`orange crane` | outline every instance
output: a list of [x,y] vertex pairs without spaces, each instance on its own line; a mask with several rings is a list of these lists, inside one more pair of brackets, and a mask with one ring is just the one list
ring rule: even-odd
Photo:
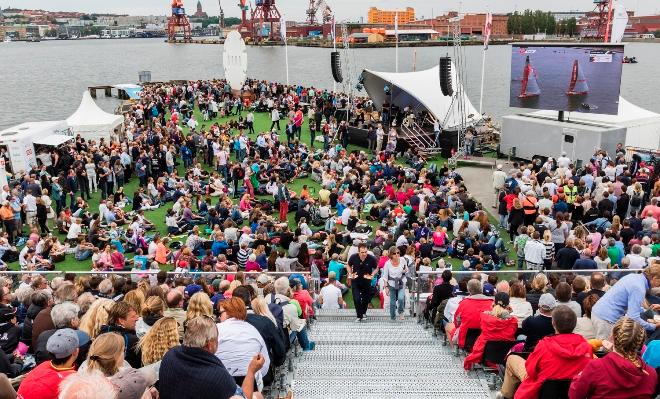
[[168,19],[168,41],[172,42],[177,39],[177,36],[181,31],[184,42],[190,42],[192,39],[192,33],[190,23],[184,9],[182,0],[172,0],[171,7],[172,14]]

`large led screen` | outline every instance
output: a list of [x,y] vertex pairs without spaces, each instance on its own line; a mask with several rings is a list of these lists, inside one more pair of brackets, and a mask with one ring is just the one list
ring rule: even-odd
[[532,44],[517,43],[512,45],[510,97],[510,106],[514,107],[617,115],[618,107],[624,51],[623,45],[576,45]]

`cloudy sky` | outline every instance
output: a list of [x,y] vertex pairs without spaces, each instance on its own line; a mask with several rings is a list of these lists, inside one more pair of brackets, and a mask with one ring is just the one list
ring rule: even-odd
[[[366,18],[367,9],[371,6],[383,8],[403,8],[407,6],[415,7],[417,17],[427,17],[444,13],[449,10],[456,10],[462,4],[463,12],[482,12],[488,9],[492,12],[506,12],[528,8],[557,11],[586,10],[592,9],[593,0],[554,0],[550,2],[546,0],[384,0],[325,0],[335,12],[337,20],[357,20],[361,17]],[[52,11],[69,11],[118,13],[136,15],[163,15],[168,13],[170,0],[12,0],[0,0],[0,7],[5,8],[9,6],[19,8],[45,8]],[[309,0],[277,0],[278,8],[290,19],[303,20]],[[635,10],[638,15],[660,14],[660,0],[625,0],[624,3],[629,10]],[[239,16],[238,0],[221,0],[227,16]],[[201,0],[204,10],[211,15],[218,15],[218,0]],[[188,9],[194,9],[197,0],[183,0]]]

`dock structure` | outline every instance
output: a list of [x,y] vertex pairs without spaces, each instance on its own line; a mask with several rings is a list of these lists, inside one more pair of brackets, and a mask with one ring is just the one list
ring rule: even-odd
[[105,94],[105,97],[112,97],[112,86],[108,85],[102,85],[98,86],[89,86],[88,89],[92,98],[97,98],[97,90],[104,90]]

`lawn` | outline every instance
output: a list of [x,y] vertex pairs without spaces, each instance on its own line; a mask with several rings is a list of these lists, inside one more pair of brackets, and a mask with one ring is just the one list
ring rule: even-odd
[[[167,210],[171,209],[173,203],[170,202],[163,206],[157,209],[146,212],[146,217],[156,225],[156,231],[164,235],[166,234],[165,217]],[[88,260],[80,262],[76,261],[72,255],[68,255],[64,261],[57,263],[55,269],[61,271],[82,271],[91,270],[91,260]],[[312,194],[317,193],[321,186],[310,178],[300,178],[290,183],[289,188],[299,193],[304,185],[308,186]],[[256,138],[256,133],[269,130],[270,122],[269,113],[255,113],[255,134],[249,135],[252,139]],[[220,118],[209,121],[203,121],[202,117],[198,109],[194,109],[196,118],[200,123],[200,128],[208,127],[215,122],[223,123],[230,120],[239,118],[236,116]],[[124,191],[131,199],[133,193],[138,185],[138,179],[134,177],[124,186]],[[92,199],[88,201],[89,205],[89,209],[93,212],[97,210],[100,200],[100,191],[97,193],[92,193]],[[303,129],[302,141],[306,143],[310,142],[309,129]],[[447,160],[439,157],[429,160],[429,162],[437,163],[439,166]],[[289,223],[291,227],[295,228],[294,213],[289,213]],[[357,150],[366,150],[365,148],[353,145],[349,145],[348,151]],[[459,266],[461,262],[455,259],[449,259],[449,263],[455,266]],[[15,270],[19,269],[17,262],[9,264],[10,269]],[[182,163],[178,166],[178,170],[182,176],[184,169]],[[379,222],[368,222],[374,228],[378,227]],[[188,134],[188,128],[184,125],[184,133]],[[132,258],[132,254],[126,254],[128,259]],[[63,235],[58,235],[62,240],[66,237]],[[506,237],[506,232],[502,231],[502,236]],[[492,222],[496,220],[491,216]],[[208,170],[210,168],[203,166]]]

